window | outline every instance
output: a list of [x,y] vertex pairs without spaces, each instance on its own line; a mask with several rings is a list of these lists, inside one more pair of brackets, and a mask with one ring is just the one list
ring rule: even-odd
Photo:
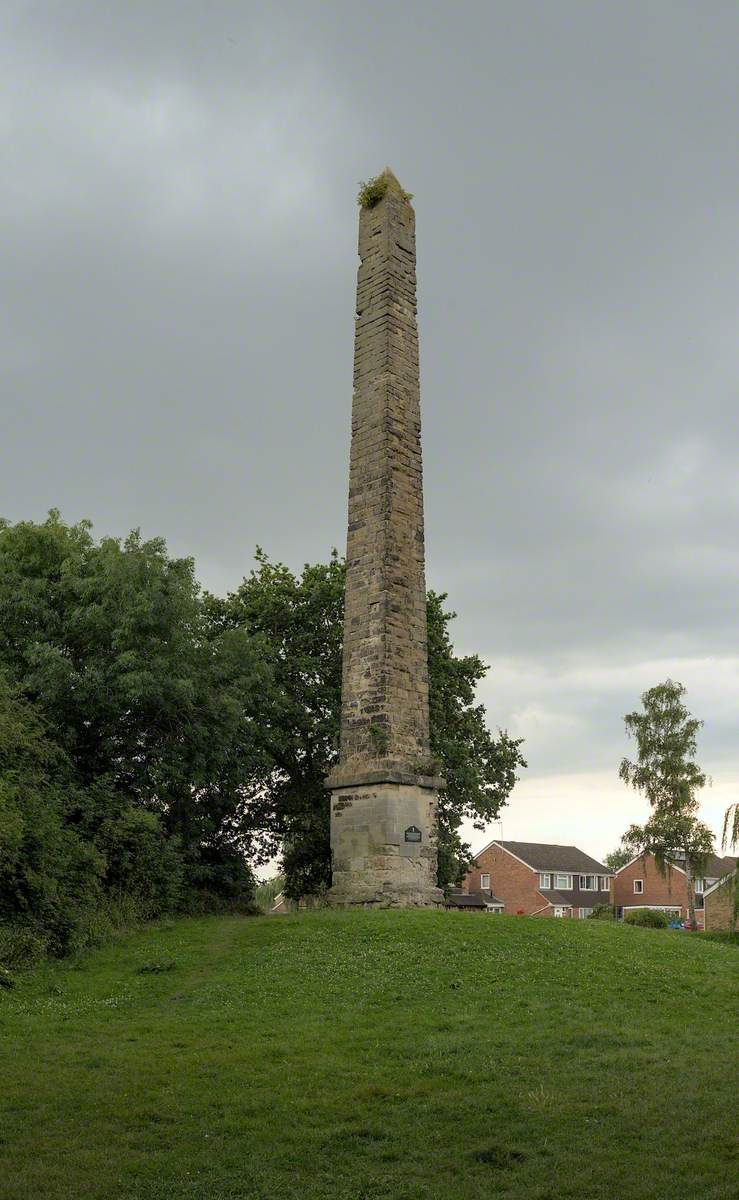
[[696,878],[694,882],[695,890],[696,894],[702,894],[704,890],[704,881],[701,877],[700,879]]
[[581,890],[597,890],[596,879],[595,875],[579,875],[579,886]]
[[581,907],[579,911],[580,913],[580,918],[583,919],[588,918],[591,914],[593,910],[592,908]]
[[572,874],[557,873],[555,876],[555,888],[562,889],[572,889]]
[[483,890],[490,890],[490,873],[486,873],[480,875],[480,888]]
[[599,886],[601,891],[609,891],[609,878],[606,876],[599,876]]
[[539,872],[539,887],[546,889],[551,889],[552,885],[551,878],[552,880],[551,873],[547,873]]
[[644,889],[644,884],[642,879],[635,879],[633,882],[633,890],[635,894],[642,894]]
[[563,906],[556,906],[554,909],[554,917],[559,918],[564,918],[567,914],[567,908]]

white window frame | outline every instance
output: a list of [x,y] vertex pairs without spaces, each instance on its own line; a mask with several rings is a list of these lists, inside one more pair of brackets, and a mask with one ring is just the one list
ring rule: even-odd
[[567,917],[568,906],[565,904],[555,904],[554,909],[554,913],[555,917]]
[[702,895],[705,889],[704,884],[704,878],[696,878],[694,881],[694,886],[696,894]]
[[622,906],[623,913],[633,911],[641,911],[645,909],[660,911],[670,914],[681,920],[683,920],[681,906],[677,905],[645,904],[638,905]]
[[539,887],[548,890],[552,890],[552,876],[551,872],[543,872],[539,871]]
[[633,893],[641,896],[644,892],[644,879],[633,879]]
[[[573,877],[571,873],[563,873],[555,873],[554,880],[554,889],[572,890],[573,886]],[[563,880],[566,882],[559,882]]]
[[580,907],[579,913],[580,915],[580,919],[587,919],[591,914],[593,910],[592,908],[588,908]]
[[[581,874],[579,877],[579,889],[582,891],[597,891],[597,876],[593,874]],[[587,881],[589,878],[592,882],[591,886],[588,886]]]
[[480,886],[481,890],[490,890],[490,873],[481,873],[480,878]]
[[598,890],[603,891],[610,891],[609,880],[609,876],[598,875],[599,886]]

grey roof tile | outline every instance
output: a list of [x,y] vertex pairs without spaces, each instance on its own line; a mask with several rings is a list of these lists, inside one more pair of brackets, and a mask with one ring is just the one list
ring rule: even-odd
[[495,843],[508,850],[536,870],[587,873],[611,874],[608,868],[576,847],[550,844],[521,842],[495,839]]

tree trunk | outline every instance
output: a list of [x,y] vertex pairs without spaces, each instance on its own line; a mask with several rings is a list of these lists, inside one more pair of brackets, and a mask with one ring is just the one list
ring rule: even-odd
[[693,872],[692,864],[688,855],[686,855],[685,862],[686,881],[688,901],[688,921],[690,929],[694,931],[697,929],[697,924],[695,912],[695,894]]

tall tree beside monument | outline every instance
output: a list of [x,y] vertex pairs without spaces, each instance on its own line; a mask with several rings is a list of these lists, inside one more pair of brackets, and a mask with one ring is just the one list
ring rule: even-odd
[[442,895],[437,886],[435,831],[438,789],[443,785],[430,759],[427,640],[416,284],[415,215],[408,195],[388,168],[360,192],[359,244],[350,469],[340,748],[339,762],[326,781],[331,793],[332,902],[337,905],[425,906],[439,903]]
[[[253,833],[253,847],[262,863],[280,854],[285,894],[292,899],[323,892],[331,883],[330,800],[324,780],[336,764],[340,723],[345,567],[336,555],[327,563],[306,564],[299,575],[259,551],[257,568],[225,599],[210,596],[205,599],[213,638],[219,639],[227,631],[243,631],[258,648],[260,674],[257,686],[243,681],[243,744],[252,750],[237,758],[243,807],[242,816]],[[524,764],[520,741],[503,731],[490,732],[484,706],[478,700],[477,687],[489,669],[477,654],[456,655],[450,634],[454,613],[446,610],[444,594],[427,593],[430,739],[432,756],[440,761],[446,786],[439,796],[437,819],[438,886],[459,883],[471,863],[471,850],[460,835],[465,821],[482,830],[496,820]]]

